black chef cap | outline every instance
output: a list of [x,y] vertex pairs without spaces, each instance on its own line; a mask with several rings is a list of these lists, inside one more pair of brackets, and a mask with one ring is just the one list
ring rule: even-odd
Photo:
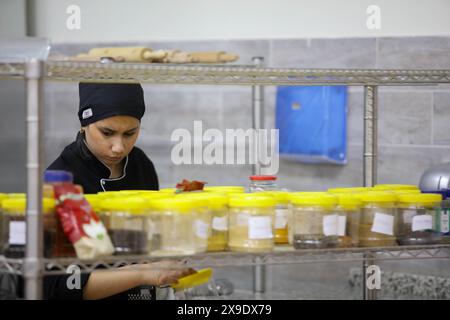
[[78,114],[81,126],[86,126],[97,121],[114,116],[123,115],[131,116],[140,120],[144,114],[145,110],[145,105],[142,86],[139,84],[117,83],[79,83],[79,91],[80,105]]

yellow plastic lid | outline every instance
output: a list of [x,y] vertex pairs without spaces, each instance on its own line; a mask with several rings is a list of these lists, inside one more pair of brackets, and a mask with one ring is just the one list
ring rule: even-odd
[[152,210],[161,211],[173,211],[181,213],[190,213],[194,209],[198,208],[204,205],[205,201],[201,199],[194,199],[193,197],[189,197],[177,195],[178,196],[167,196],[169,197],[151,199],[148,201],[149,205]]
[[183,290],[204,284],[205,283],[209,282],[213,272],[211,268],[207,268],[198,271],[195,273],[191,275],[178,279],[178,283],[172,285],[172,288],[176,290]]
[[387,203],[391,202],[394,203],[397,201],[397,197],[394,193],[390,192],[384,192],[370,191],[372,192],[362,193],[358,196],[361,200],[363,203],[378,202],[383,202]]
[[275,207],[277,203],[275,197],[267,195],[263,195],[262,193],[239,193],[235,194],[231,194],[229,198],[229,207],[256,207],[260,208]]
[[294,196],[293,194],[290,199],[292,204],[295,205],[319,206],[324,207],[332,207],[337,205],[337,199],[334,195],[320,192],[322,193],[298,193]]
[[101,197],[96,194],[84,194],[84,197],[88,202],[91,206],[92,208],[95,212],[99,212],[101,209],[101,204],[102,200]]
[[[9,198],[4,200],[2,204],[3,206],[3,210],[6,212],[14,213],[19,214],[25,214],[26,208],[26,198],[19,197],[17,198]],[[55,207],[55,199],[49,198],[43,198],[43,210],[45,214],[47,214],[53,212]]]
[[243,193],[245,192],[245,188],[241,186],[209,186],[204,188],[204,191],[218,192],[229,193]]
[[425,203],[429,204],[434,203],[438,203],[442,201],[442,195],[438,194],[399,194],[397,197],[397,201],[400,203]]
[[204,197],[208,202],[208,207],[213,210],[216,209],[221,209],[227,206],[228,206],[229,200],[229,196],[223,193],[215,192],[202,192],[200,197]]
[[413,189],[409,190],[394,190],[388,191],[394,193],[395,195],[408,194],[421,194],[421,191],[418,189]]
[[419,189],[416,185],[412,185],[394,184],[379,184],[374,186],[374,189],[377,190],[414,190]]
[[302,191],[298,192],[291,192],[288,196],[290,201],[291,200],[294,198],[296,198],[299,196],[309,196],[307,195],[313,196],[330,195],[330,193],[321,191]]
[[289,202],[290,197],[290,193],[285,191],[267,191],[263,192],[259,192],[264,195],[268,195],[273,196],[276,200],[278,204],[288,204]]
[[373,187],[348,187],[346,188],[334,188],[328,189],[328,192],[331,193],[355,193],[371,191],[373,190]]
[[0,207],[1,209],[3,200],[8,198],[8,195],[3,193],[0,193]]
[[171,193],[175,194],[176,190],[176,188],[163,188],[159,190],[159,192],[164,193]]
[[8,196],[10,198],[26,198],[26,193],[9,193]]
[[338,200],[338,205],[342,208],[346,210],[352,210],[360,208],[362,204],[361,198],[351,193],[339,193],[341,194],[336,194],[336,196]]
[[115,197],[108,199],[103,199],[100,204],[101,211],[111,211],[113,212],[118,211],[122,211],[128,212],[134,214],[145,214],[149,207],[148,202],[144,199],[139,197],[133,196],[128,197]]

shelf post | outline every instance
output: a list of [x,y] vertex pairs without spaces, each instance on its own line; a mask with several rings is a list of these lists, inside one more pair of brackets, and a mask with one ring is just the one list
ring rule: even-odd
[[42,270],[43,248],[42,204],[42,175],[43,153],[43,136],[42,105],[41,101],[42,97],[42,81],[44,65],[42,61],[35,59],[31,59],[26,64],[26,69],[25,74],[27,95],[26,99],[27,103],[27,169],[27,201],[26,224],[26,254],[24,262],[25,294],[25,298],[31,300],[42,299]]
[[377,86],[372,85],[368,85],[364,87],[365,98],[364,101],[364,138],[363,171],[363,185],[366,187],[371,187],[377,183],[377,143],[378,145],[377,136],[377,123],[378,119],[377,102]]

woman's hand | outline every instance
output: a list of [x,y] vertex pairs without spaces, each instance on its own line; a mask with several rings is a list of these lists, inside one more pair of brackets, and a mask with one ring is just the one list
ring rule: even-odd
[[175,284],[177,283],[178,279],[195,273],[197,272],[191,268],[185,268],[183,262],[170,260],[161,261],[145,264],[140,264],[124,267],[130,270],[133,270],[140,273],[142,285],[165,286]]

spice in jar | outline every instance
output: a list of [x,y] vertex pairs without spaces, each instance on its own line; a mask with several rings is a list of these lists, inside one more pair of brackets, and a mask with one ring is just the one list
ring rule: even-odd
[[299,249],[308,249],[319,248],[336,247],[338,243],[337,239],[338,235],[339,217],[336,211],[337,200],[334,195],[318,192],[316,193],[299,193],[291,195],[291,200],[293,219],[293,224],[292,228],[293,236],[294,248]]
[[229,205],[230,209],[229,218],[229,248],[234,251],[251,252],[260,252],[271,251],[274,246],[274,224],[276,200],[272,197],[259,194],[235,194],[230,196]]
[[365,247],[392,246],[397,245],[396,238],[398,231],[398,219],[396,207],[396,197],[394,193],[386,192],[374,192],[358,194],[362,202],[362,208],[359,226],[359,245]]
[[438,194],[399,194],[397,197],[397,203],[399,218],[399,226],[398,243],[401,245],[411,245],[434,244],[438,243],[442,240],[439,231],[435,230],[436,224],[436,212],[440,207],[442,196]]
[[[2,204],[3,208],[2,239],[0,242],[3,244],[3,252],[6,257],[15,258],[22,258],[25,256],[26,244],[26,198],[18,197],[20,198],[9,198],[4,200]],[[44,257],[48,258],[52,257],[55,241],[55,234],[57,221],[54,213],[55,205],[54,199],[44,198],[42,206],[43,213],[44,251]]]

